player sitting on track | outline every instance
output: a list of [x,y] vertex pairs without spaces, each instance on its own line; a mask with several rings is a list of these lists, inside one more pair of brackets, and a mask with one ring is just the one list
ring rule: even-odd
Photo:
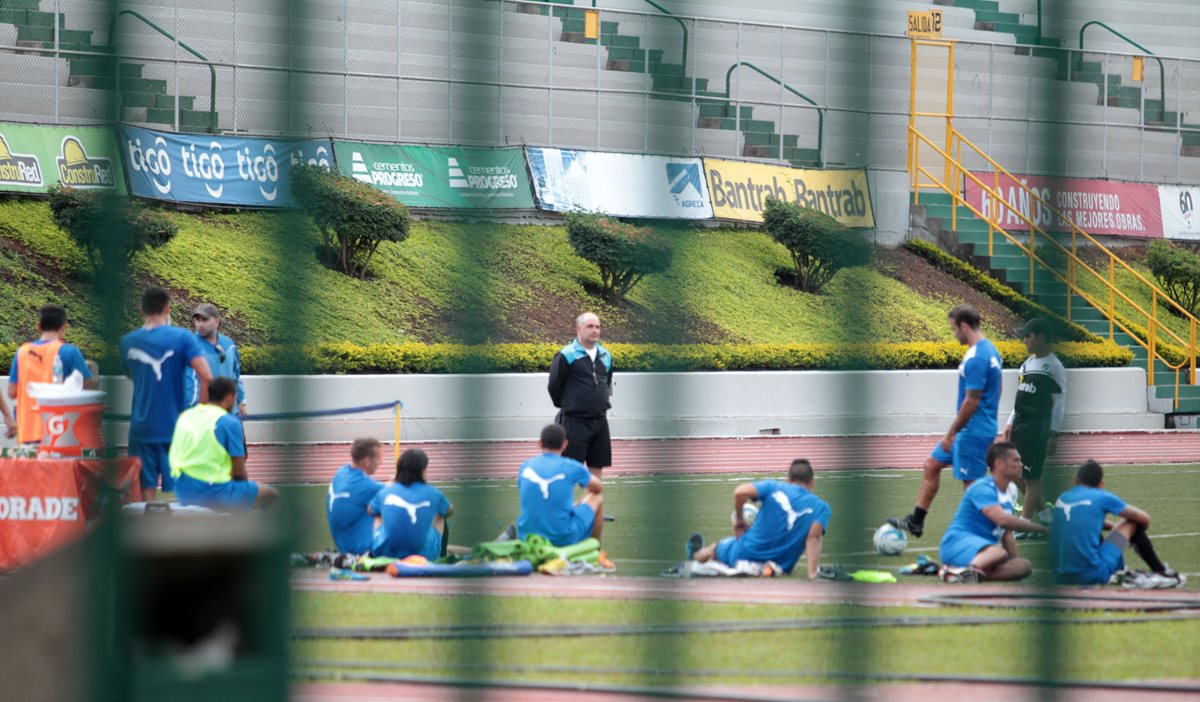
[[952,464],[955,478],[963,481],[964,490],[974,481],[984,477],[988,467],[985,456],[997,433],[997,418],[1001,387],[1002,358],[993,343],[982,335],[979,312],[971,304],[957,306],[949,314],[950,325],[957,340],[968,348],[959,367],[957,415],[946,435],[934,449],[923,465],[923,478],[914,512],[907,516],[887,519],[888,523],[917,537],[923,535],[924,519],[939,489],[941,470]]
[[453,506],[440,490],[427,484],[425,480],[428,458],[424,451],[410,448],[402,454],[396,464],[395,480],[377,493],[368,506],[368,512],[376,517],[370,556],[404,558],[415,555],[423,556],[432,562],[445,554],[443,537],[446,527],[446,518],[453,514]]
[[341,467],[335,475],[328,489],[327,508],[327,519],[332,538],[338,551],[347,554],[364,554],[369,552],[373,542],[374,520],[366,508],[385,485],[372,479],[381,463],[382,445],[376,438],[360,438],[353,443],[351,449],[351,462]]
[[[1024,496],[1023,517],[1032,521],[1043,511],[1041,479],[1046,458],[1057,453],[1056,436],[1062,426],[1066,401],[1066,371],[1056,355],[1050,350],[1051,330],[1047,321],[1041,318],[1032,318],[1018,331],[1031,355],[1020,367],[1018,388],[1013,412],[1004,431],[1004,438],[1016,444],[1024,462],[1022,477],[1016,481]],[[1034,537],[1034,533],[1022,532],[1017,538]],[[1048,524],[1050,516],[1047,510],[1040,520]]]
[[231,378],[219,377],[208,383],[208,401],[184,411],[176,421],[169,451],[169,463],[179,505],[197,505],[220,511],[244,511],[265,506],[278,500],[279,494],[273,487],[249,481],[246,470],[246,452],[243,429],[239,420],[231,413],[236,405],[237,385]]
[[[562,455],[567,446],[566,431],[561,425],[551,424],[543,428],[540,438],[541,455],[527,460],[520,467],[517,481],[520,503],[520,514],[515,523],[519,539],[533,533],[543,536],[555,546],[565,546],[577,543],[589,537],[600,539],[603,527],[603,505],[602,482],[580,462]],[[574,485],[584,488],[586,492],[578,504],[574,503]]]
[[[705,563],[713,558],[733,568],[740,559],[758,563],[775,562],[789,575],[801,556],[806,554],[808,577],[812,581],[817,577],[824,536],[832,511],[827,503],[813,493],[814,473],[809,460],[797,459],[789,466],[787,482],[768,480],[742,484],[734,490],[734,535],[704,548],[702,534],[692,534],[687,546],[687,559]],[[753,524],[747,527],[743,514],[746,502],[760,499],[763,503]]]
[[[1127,587],[1143,589],[1161,589],[1183,587],[1187,579],[1160,561],[1147,533],[1150,523],[1149,515],[1103,489],[1103,467],[1095,461],[1086,461],[1077,472],[1074,487],[1063,493],[1055,503],[1051,533],[1051,558],[1057,583],[1080,585],[1106,585],[1112,576],[1124,567],[1123,550],[1131,545],[1151,569],[1151,573],[1128,573],[1123,584]],[[1105,521],[1107,513],[1121,517],[1115,525]],[[1100,541],[1102,530],[1112,530],[1106,540]]]
[[941,560],[948,569],[966,569],[959,572],[948,570],[950,582],[974,583],[982,581],[1007,581],[1024,579],[1033,573],[1033,566],[1028,560],[1018,557],[1013,530],[1047,532],[1046,527],[1012,515],[1016,496],[1015,479],[1020,475],[1023,465],[1019,451],[1013,443],[1002,441],[992,444],[985,457],[992,474],[968,486],[940,545]]

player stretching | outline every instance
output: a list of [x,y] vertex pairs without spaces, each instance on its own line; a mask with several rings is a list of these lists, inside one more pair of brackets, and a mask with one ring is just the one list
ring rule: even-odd
[[[1022,477],[1015,481],[1024,494],[1023,518],[1034,521],[1042,510],[1042,495],[1041,478],[1046,458],[1056,453],[1056,434],[1061,430],[1065,409],[1066,387],[1066,371],[1058,358],[1050,349],[1050,326],[1044,318],[1032,318],[1018,331],[1031,355],[1021,366],[1014,410],[1004,431],[1004,438],[1016,444],[1024,462]],[[1047,511],[1040,520],[1047,524],[1051,517]],[[1032,537],[1034,532],[1024,532],[1016,538]]]
[[923,478],[914,512],[906,517],[886,519],[888,523],[917,537],[922,536],[926,514],[939,490],[941,470],[952,464],[955,478],[963,481],[964,489],[972,482],[986,476],[988,467],[985,454],[997,435],[997,418],[1001,387],[1002,359],[994,344],[983,335],[980,329],[980,315],[976,308],[964,303],[952,310],[948,316],[951,328],[957,340],[968,348],[958,369],[958,413],[948,431],[923,465]]

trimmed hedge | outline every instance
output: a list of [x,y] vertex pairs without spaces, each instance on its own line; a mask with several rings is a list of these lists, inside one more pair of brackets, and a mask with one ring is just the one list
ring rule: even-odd
[[1053,321],[1063,341],[1098,342],[1103,339],[1081,326],[1024,296],[971,265],[952,256],[936,246],[921,240],[912,239],[905,242],[904,248],[924,259],[943,272],[973,287],[1025,319],[1040,317]]

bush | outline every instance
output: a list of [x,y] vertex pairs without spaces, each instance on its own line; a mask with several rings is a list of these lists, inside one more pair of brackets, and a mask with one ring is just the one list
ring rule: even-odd
[[[1146,263],[1164,291],[1192,315],[1200,315],[1200,254],[1177,247],[1165,241],[1155,241],[1149,245],[1146,259]],[[1179,310],[1168,304],[1167,306],[1173,314],[1183,317]]]
[[763,214],[763,226],[773,238],[789,250],[795,269],[796,286],[805,292],[819,293],[841,268],[866,265],[871,260],[872,246],[861,236],[822,212],[768,197]]
[[[609,344],[618,372],[758,370],[908,369],[956,368],[965,349],[955,342],[918,342],[899,344],[765,344],[687,345]],[[349,374],[546,372],[559,345],[553,344],[498,344],[475,346],[448,344],[382,344],[363,346],[340,343],[316,345],[302,351],[304,371],[321,374]],[[1132,353],[1112,343],[1073,343],[1061,343],[1056,350],[1068,367],[1122,367],[1131,364]],[[241,348],[243,369],[248,374],[273,373],[297,368],[285,360],[294,356],[277,347]],[[1022,342],[1004,341],[997,343],[1008,367],[1017,367],[1027,356]]]
[[921,257],[943,272],[967,284],[1008,308],[1022,318],[1042,317],[1051,322],[1059,340],[1098,343],[1102,339],[1079,325],[1024,296],[971,265],[952,256],[936,246],[924,241],[914,239],[904,242],[905,249]]
[[[164,245],[177,233],[177,228],[165,214],[149,207],[143,202],[104,191],[81,190],[54,185],[49,190],[49,202],[55,224],[83,248],[94,272],[102,265],[116,264],[120,267],[127,265],[139,251]],[[107,259],[109,255],[119,256],[114,260]],[[121,235],[118,241],[114,234]]]
[[577,255],[598,266],[601,278],[601,295],[607,302],[618,302],[639,282],[647,275],[662,272],[669,268],[672,258],[672,252],[668,244],[650,230],[619,222],[597,214],[580,212],[566,215],[568,240]]
[[291,189],[302,211],[312,218],[323,238],[328,258],[343,274],[365,279],[372,257],[383,241],[402,242],[408,237],[412,219],[407,208],[389,196],[364,183],[317,166],[294,166],[290,172]]

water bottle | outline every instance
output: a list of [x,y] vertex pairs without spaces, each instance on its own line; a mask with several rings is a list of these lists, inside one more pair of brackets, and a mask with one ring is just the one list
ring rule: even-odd
[[55,353],[55,356],[52,368],[53,380],[52,382],[60,384],[64,382],[64,370],[61,356]]

